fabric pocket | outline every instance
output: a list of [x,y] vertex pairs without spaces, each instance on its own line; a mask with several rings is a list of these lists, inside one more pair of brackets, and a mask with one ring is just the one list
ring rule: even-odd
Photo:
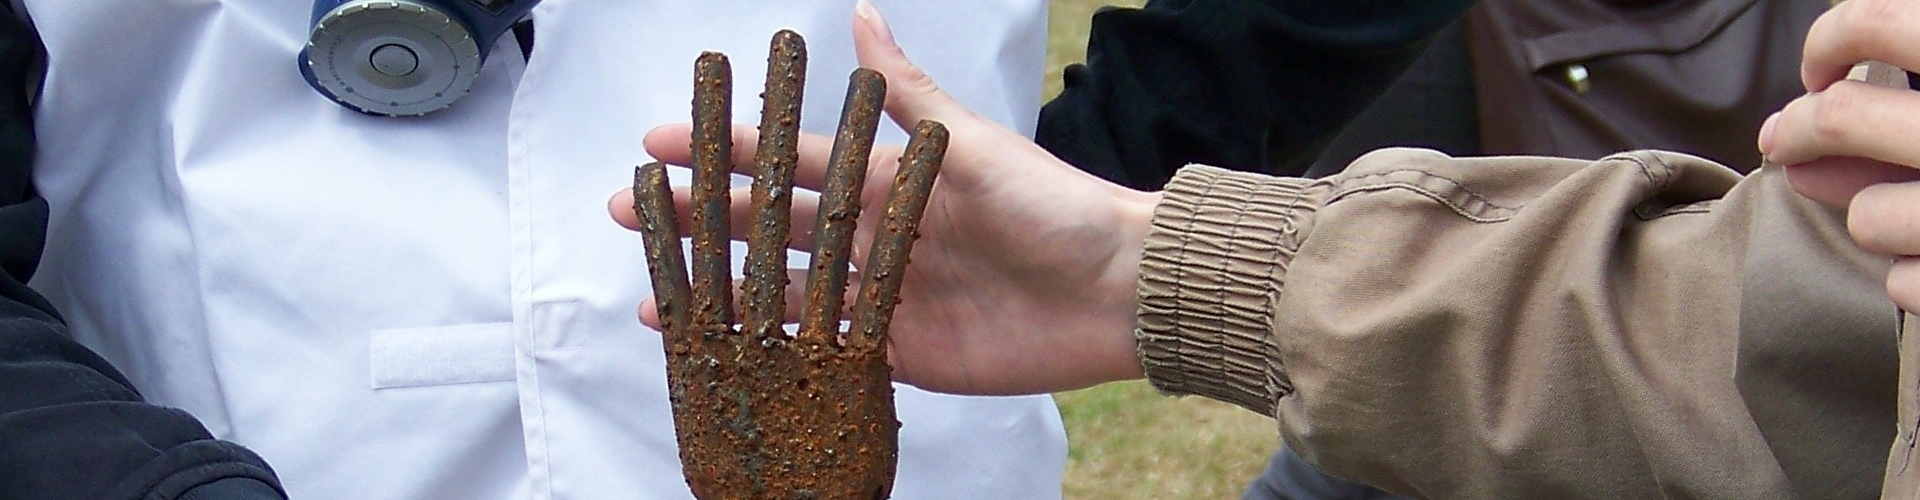
[[515,351],[510,322],[485,324],[378,330],[371,332],[370,345],[370,372],[372,389],[382,389],[505,381],[515,380]]

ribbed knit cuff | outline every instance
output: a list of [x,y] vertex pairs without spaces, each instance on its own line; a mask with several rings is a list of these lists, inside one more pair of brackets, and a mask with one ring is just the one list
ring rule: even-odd
[[1286,268],[1299,245],[1302,224],[1317,206],[1305,194],[1312,181],[1271,177],[1191,165],[1175,175],[1154,213],[1141,266],[1137,339],[1147,379],[1161,392],[1172,395],[1198,395],[1235,404],[1270,416],[1276,400],[1292,391],[1273,342],[1273,304],[1281,290]]

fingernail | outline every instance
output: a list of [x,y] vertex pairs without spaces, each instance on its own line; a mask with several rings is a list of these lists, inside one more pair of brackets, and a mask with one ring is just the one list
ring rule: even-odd
[[880,40],[890,45],[895,45],[894,38],[889,26],[874,6],[867,0],[859,0],[856,5],[855,13],[862,21],[867,29]]
[[1774,130],[1780,114],[1777,111],[1768,117],[1764,122],[1759,132],[1758,141],[1758,148],[1760,153],[1764,156],[1769,155],[1773,149],[1774,141]]

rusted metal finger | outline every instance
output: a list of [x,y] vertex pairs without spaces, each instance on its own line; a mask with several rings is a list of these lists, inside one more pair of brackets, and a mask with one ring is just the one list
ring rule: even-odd
[[634,209],[640,221],[645,253],[656,298],[656,304],[665,332],[677,338],[684,338],[690,323],[688,307],[691,300],[688,277],[681,245],[676,211],[664,164],[654,162],[636,168],[633,188],[634,198]]
[[852,237],[860,212],[859,201],[878,124],[886,95],[886,81],[880,73],[861,67],[852,73],[841,119],[830,156],[827,178],[823,187],[815,228],[815,247],[811,260],[799,338],[804,342],[823,343],[837,341],[852,246]]
[[758,147],[755,156],[755,178],[751,195],[751,215],[742,309],[743,333],[754,338],[784,337],[781,327],[786,309],[785,293],[788,280],[786,269],[786,250],[790,237],[793,178],[798,161],[799,124],[807,54],[803,39],[795,32],[783,30],[774,35],[769,56]]
[[890,191],[882,228],[876,236],[866,264],[861,268],[863,276],[862,288],[854,310],[854,319],[847,343],[857,350],[882,345],[896,305],[913,241],[918,235],[917,231],[948,145],[949,135],[945,127],[937,122],[922,119],[915,128]]
[[693,108],[694,112],[691,146],[694,166],[693,210],[692,303],[691,320],[695,329],[707,332],[730,330],[734,320],[730,274],[729,187],[731,160],[731,69],[727,56],[707,51],[697,58]]
[[663,250],[674,248],[672,203],[661,170],[642,168],[635,202],[648,229],[649,258],[666,303],[686,303],[689,307],[662,309],[668,323],[681,322],[684,335],[669,335],[666,347],[668,385],[683,472],[696,499],[881,499],[889,496],[898,456],[898,428],[886,349],[884,335],[919,215],[923,212],[945,143],[945,131],[930,123],[920,126],[888,210],[868,268],[873,269],[861,298],[862,345],[837,345],[839,323],[854,224],[885,90],[884,81],[873,71],[856,71],[823,191],[824,205],[815,226],[820,244],[808,282],[808,314],[815,343],[772,342],[782,311],[784,252],[791,224],[791,192],[803,57],[798,35],[776,34],[769,72],[761,145],[755,159],[755,182],[749,214],[748,289],[738,310],[750,335],[718,335],[733,328],[727,257],[730,153],[726,88],[730,85],[724,56],[702,55],[697,72],[694,150],[695,169],[692,283],[673,292],[677,266]]

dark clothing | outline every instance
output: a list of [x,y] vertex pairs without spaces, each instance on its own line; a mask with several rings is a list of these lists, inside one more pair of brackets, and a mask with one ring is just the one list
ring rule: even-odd
[[[1374,103],[1361,112],[1345,130],[1334,138],[1306,172],[1305,177],[1319,178],[1340,173],[1359,157],[1385,147],[1414,147],[1437,150],[1457,157],[1482,154],[1474,80],[1468,54],[1469,41],[1461,22],[1442,30],[1422,54]],[[1275,453],[1261,475],[1250,482],[1241,500],[1398,500],[1404,498],[1365,484],[1332,476],[1307,463],[1299,454],[1283,446]]]
[[1250,483],[1247,490],[1243,493],[1242,500],[1398,500],[1404,498],[1361,483],[1334,477],[1305,462],[1299,455],[1283,447],[1272,458],[1258,479]]
[[[1571,2],[1489,1],[1472,8],[1461,24],[1442,32],[1418,61],[1329,146],[1307,174],[1313,178],[1339,173],[1358,157],[1381,147],[1407,146],[1437,149],[1453,155],[1517,154],[1595,158],[1631,149],[1665,149],[1701,155],[1743,172],[1759,167],[1760,159],[1751,139],[1765,117],[1801,93],[1796,71],[1801,41],[1811,23],[1826,7],[1824,0],[1713,0],[1624,4],[1607,0]],[[1378,490],[1318,473],[1290,450],[1282,449],[1246,493],[1247,500],[1374,498]],[[1837,455],[1881,437],[1866,431],[1882,423],[1832,419],[1823,434],[1846,437],[1823,442]],[[1787,463],[1798,476],[1814,476],[1834,459],[1809,464]],[[1744,378],[1767,377],[1775,370],[1741,370]]]
[[1758,168],[1761,158],[1754,144],[1758,128],[1765,118],[1805,92],[1798,76],[1801,46],[1813,21],[1828,8],[1829,0],[1564,0],[1548,2],[1502,0],[1483,2],[1466,16],[1466,23],[1479,106],[1484,155],[1545,155],[1592,159],[1628,149],[1665,149],[1713,159],[1743,172]]
[[1404,73],[1329,143],[1305,173],[1304,177],[1318,178],[1339,173],[1361,155],[1386,147],[1414,147],[1437,150],[1454,156],[1473,156],[1483,153],[1474,80],[1468,54],[1469,43],[1462,23],[1455,23],[1442,30]]
[[1302,175],[1326,142],[1388,86],[1420,54],[1427,38],[1459,17],[1471,0],[1377,0],[1334,2],[1201,0],[1154,0],[1139,9],[1107,9],[1094,16],[1085,64],[1067,68],[1064,91],[1042,109],[1035,140],[1054,154],[1084,170],[1135,189],[1158,189],[1181,166],[1196,163],[1281,175]]
[[[1470,0],[1379,0],[1336,2],[1155,0],[1142,9],[1111,9],[1095,16],[1088,65],[1068,69],[1065,91],[1041,111],[1039,143],[1072,163],[1120,183],[1139,188],[1158,188],[1179,166],[1197,162],[1284,174],[1301,174],[1327,140],[1417,56],[1430,34],[1457,19]],[[186,413],[142,403],[137,392],[109,365],[71,339],[46,303],[23,285],[37,260],[47,217],[45,204],[32,194],[29,180],[32,137],[23,88],[26,68],[37,43],[19,22],[9,19],[0,41],[8,51],[0,61],[0,120],[0,246],[0,263],[6,272],[0,282],[0,392],[0,498],[248,498],[281,494],[266,463],[239,446],[215,440]]]
[[[1066,91],[1043,110],[1038,138],[1042,145],[1085,170],[1138,189],[1157,189],[1181,165],[1200,163],[1271,174],[1317,177],[1338,173],[1360,155],[1385,146],[1421,146],[1457,155],[1520,154],[1597,158],[1619,151],[1647,148],[1671,149],[1714,158],[1744,172],[1759,165],[1751,139],[1761,120],[1800,92],[1794,70],[1807,26],[1827,6],[1825,1],[1696,0],[1654,1],[1585,0],[1573,2],[1489,2],[1435,37],[1424,54],[1418,50],[1425,31],[1411,30],[1372,39],[1405,43],[1349,53],[1302,41],[1289,9],[1312,10],[1321,3],[1279,7],[1277,2],[1150,2],[1144,9],[1110,11],[1097,16],[1088,61],[1096,69],[1069,68]],[[1284,452],[1248,492],[1249,498],[1371,498],[1377,491],[1322,475]],[[1439,28],[1466,6],[1429,5],[1427,14],[1380,21],[1382,26]],[[1858,422],[1833,422],[1843,428],[1878,428]],[[1844,433],[1848,438],[1835,449],[1851,447],[1858,432]],[[1289,85],[1317,85],[1310,93]],[[1304,73],[1314,79],[1286,79]]]
[[[1416,127],[1473,121],[1474,111],[1464,36],[1456,21],[1472,0],[1334,2],[1155,0],[1138,9],[1106,9],[1095,15],[1085,64],[1067,68],[1062,93],[1042,109],[1035,140],[1052,153],[1090,173],[1135,189],[1158,190],[1182,165],[1201,163],[1280,175],[1324,175],[1340,171],[1309,172],[1332,138],[1365,108],[1373,121]],[[1296,458],[1272,466],[1298,472],[1299,484],[1255,483],[1287,491],[1249,492],[1274,498],[1391,498],[1377,490],[1321,474]],[[1475,128],[1457,127],[1411,131],[1425,142],[1407,144],[1458,152],[1479,146]],[[1346,160],[1373,149],[1381,139],[1363,130],[1343,135],[1327,156],[1351,155]],[[1411,64],[1422,66],[1397,84],[1396,77]],[[1379,97],[1390,83],[1403,90]],[[1377,97],[1391,101],[1370,106]]]
[[231,500],[284,498],[273,473],[262,459],[236,444],[217,440],[192,416],[180,410],[148,404],[123,376],[100,357],[75,341],[47,301],[25,285],[40,260],[49,213],[47,203],[35,193],[31,179],[34,138],[28,94],[43,49],[30,29],[10,13],[0,12],[0,427],[0,499],[66,500],[121,499],[162,499]]
[[[1759,167],[1760,157],[1752,138],[1765,118],[1802,92],[1798,79],[1799,47],[1811,23],[1828,5],[1824,0],[1714,0],[1653,3],[1641,8],[1619,8],[1613,0],[1580,2],[1485,1],[1459,24],[1442,32],[1419,60],[1331,144],[1308,172],[1308,178],[1335,174],[1360,155],[1384,147],[1405,146],[1435,149],[1454,155],[1537,155],[1593,159],[1632,149],[1663,149],[1706,157],[1743,172]],[[1583,85],[1570,79],[1575,71],[1585,76]]]

